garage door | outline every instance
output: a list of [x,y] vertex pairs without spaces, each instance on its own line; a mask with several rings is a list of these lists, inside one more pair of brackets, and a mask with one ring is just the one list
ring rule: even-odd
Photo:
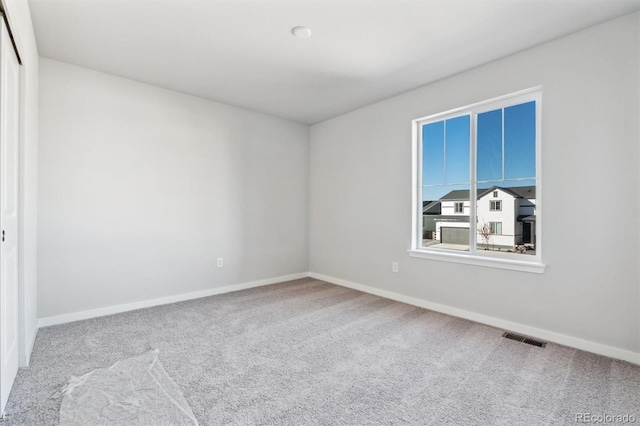
[[461,228],[445,227],[441,227],[441,243],[462,244],[469,245],[469,228]]

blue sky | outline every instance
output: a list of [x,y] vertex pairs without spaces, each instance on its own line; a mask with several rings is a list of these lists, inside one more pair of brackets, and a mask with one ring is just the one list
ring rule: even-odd
[[[477,173],[478,187],[535,185],[535,101],[522,104],[478,114],[477,145]],[[471,117],[467,115],[424,125],[422,131],[423,141],[423,200],[435,200],[454,189],[469,189],[470,122]],[[504,150],[502,144],[504,119]]]

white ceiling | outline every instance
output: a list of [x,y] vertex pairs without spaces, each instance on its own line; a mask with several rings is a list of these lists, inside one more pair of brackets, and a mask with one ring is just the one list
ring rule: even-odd
[[[154,0],[29,0],[40,54],[46,57],[186,93],[308,124],[315,123],[592,25],[637,10],[640,6],[639,0]],[[295,39],[289,31],[296,25],[308,26],[313,32],[307,40]]]

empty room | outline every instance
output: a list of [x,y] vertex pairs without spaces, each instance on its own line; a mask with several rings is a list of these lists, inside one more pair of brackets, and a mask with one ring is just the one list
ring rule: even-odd
[[0,425],[539,425],[640,422],[640,0],[0,0]]

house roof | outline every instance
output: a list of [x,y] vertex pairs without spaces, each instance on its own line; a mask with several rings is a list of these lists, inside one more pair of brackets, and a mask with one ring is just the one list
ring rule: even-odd
[[423,201],[423,214],[428,215],[440,215],[441,213],[441,203],[438,199],[434,201]]
[[441,198],[440,200],[455,200],[468,201],[469,199],[469,190],[452,190]]
[[[497,189],[501,190],[517,198],[521,198],[534,199],[536,196],[536,187],[534,186],[508,187],[494,186],[487,189],[478,189],[478,199],[479,199],[492,192]],[[455,200],[465,201],[469,201],[469,190],[453,190],[443,196],[440,200],[457,201]]]
[[525,198],[534,199],[536,196],[536,186],[506,187],[494,186],[481,193],[479,192],[479,198],[497,189],[501,190],[508,193],[517,198]]

